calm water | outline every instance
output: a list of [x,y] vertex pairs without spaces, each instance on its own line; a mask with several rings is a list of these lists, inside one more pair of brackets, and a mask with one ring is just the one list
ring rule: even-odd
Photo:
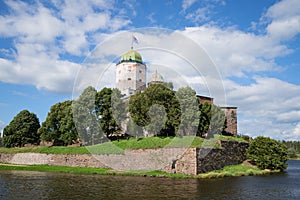
[[0,199],[137,199],[135,200],[144,199],[273,199],[300,199],[300,161],[288,161],[289,166],[286,172],[274,175],[250,177],[243,177],[227,178],[208,180],[186,179],[153,178],[147,177],[131,177],[92,175],[79,175],[56,173],[26,172],[27,171],[0,171]]

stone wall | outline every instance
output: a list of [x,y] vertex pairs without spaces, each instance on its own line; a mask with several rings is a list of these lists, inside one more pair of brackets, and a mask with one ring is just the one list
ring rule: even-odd
[[249,145],[248,143],[237,142],[231,141],[220,141],[221,147],[222,148],[218,149],[197,148],[196,153],[197,151],[197,174],[208,172],[214,170],[222,169],[225,166],[229,165],[233,165],[241,163],[245,160],[246,160],[246,152]]
[[221,149],[195,148],[171,148],[149,149],[125,150],[124,154],[95,155],[87,154],[66,155],[56,154],[21,153],[13,154],[0,154],[0,162],[4,163],[19,164],[44,164],[60,166],[78,166],[102,168],[111,168],[115,170],[122,170],[126,171],[131,170],[160,170],[172,173],[179,173],[196,175],[197,174],[213,170],[220,169],[227,165],[231,165],[240,163],[247,158],[245,158],[245,153],[249,143],[229,142],[221,141]]
[[71,155],[55,154],[51,154],[29,153],[18,153],[16,154],[0,154],[0,162],[5,163],[30,165],[35,164],[43,164],[59,166],[77,166],[88,167],[103,168],[107,168],[108,166],[96,159],[93,155],[87,154],[83,154],[81,155],[77,154]]

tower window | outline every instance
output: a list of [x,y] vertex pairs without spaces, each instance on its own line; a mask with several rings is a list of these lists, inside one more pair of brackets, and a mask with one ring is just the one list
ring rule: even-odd
[[142,73],[142,70],[139,70],[139,73]]
[[139,79],[140,82],[142,82],[142,79]]
[[131,80],[131,78],[126,79],[129,80]]

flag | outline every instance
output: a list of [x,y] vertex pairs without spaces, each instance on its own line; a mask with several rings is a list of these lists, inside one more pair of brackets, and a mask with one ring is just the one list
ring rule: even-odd
[[132,36],[132,43],[134,43],[138,44],[139,43],[137,38],[133,35]]

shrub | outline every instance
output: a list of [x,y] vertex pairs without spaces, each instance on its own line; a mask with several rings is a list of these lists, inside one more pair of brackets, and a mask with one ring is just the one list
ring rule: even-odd
[[36,114],[32,113],[31,114],[28,110],[24,110],[20,112],[19,112],[9,124],[9,125],[4,128],[3,133],[4,137],[2,142],[5,147],[21,147],[25,145],[26,144],[31,144],[35,145],[39,144],[40,137],[37,131],[40,127],[39,119],[37,118]]
[[247,151],[247,158],[254,162],[260,169],[280,170],[281,171],[286,170],[287,166],[286,162],[288,158],[287,155],[287,147],[283,144],[273,139],[266,137],[258,136],[260,137],[258,137],[251,141],[249,147]]

